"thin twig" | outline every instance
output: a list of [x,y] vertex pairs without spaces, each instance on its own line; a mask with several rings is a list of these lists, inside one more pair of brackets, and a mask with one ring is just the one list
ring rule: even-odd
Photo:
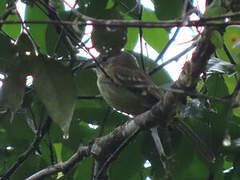
[[161,52],[155,60],[156,63],[160,60],[169,47],[172,43],[173,42],[174,42],[176,37],[178,34],[180,30],[180,27],[178,27],[174,33],[174,35],[172,37],[165,46]]

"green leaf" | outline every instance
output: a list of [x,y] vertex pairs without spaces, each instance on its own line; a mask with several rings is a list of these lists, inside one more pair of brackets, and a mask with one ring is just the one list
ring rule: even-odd
[[233,93],[234,90],[236,86],[236,78],[234,76],[228,77],[230,76],[224,76],[224,79],[226,84],[228,88],[228,90],[230,94]]
[[78,180],[83,178],[84,176],[84,179],[91,179],[91,168],[90,168],[93,164],[93,160],[88,158],[89,159],[85,159],[79,163],[78,164],[74,174],[74,180]]
[[[168,41],[169,40],[168,36],[168,32],[164,29],[160,28],[143,28],[143,37],[156,51],[161,52],[161,51],[164,47]],[[143,14],[143,15],[142,19],[145,20],[149,21],[153,21],[157,20],[156,16],[155,16],[154,12],[150,11],[151,10],[144,9]]]
[[[2,30],[8,34],[8,35],[14,39],[18,39],[17,38],[19,35],[21,31],[21,24],[4,24],[2,28]],[[18,21],[20,20],[16,14],[14,15],[9,15],[7,19],[5,20],[10,21]]]
[[138,31],[140,31],[136,28],[128,28],[128,35],[127,33],[128,40],[126,46],[124,48],[129,51],[133,51],[133,50],[137,43],[138,37]]
[[229,62],[229,59],[225,51],[223,50],[225,49],[216,49],[216,51],[217,57],[218,57],[223,60]]
[[100,0],[102,1],[96,0],[90,0],[92,1],[86,0],[82,0],[80,1],[79,2],[79,8],[80,6],[79,10],[80,12],[85,14],[89,16],[97,18],[100,14],[101,16],[102,11],[106,8],[107,8],[108,0]]
[[156,16],[157,16],[159,20],[164,20],[175,19],[179,17],[180,17],[182,10],[183,5],[183,1],[177,0],[154,0],[155,10]]
[[211,43],[213,43],[215,47],[220,49],[224,47],[223,46],[224,44],[223,39],[221,35],[218,31],[214,30],[211,34],[211,39],[210,37]]
[[53,146],[55,150],[57,159],[58,164],[60,162],[62,162],[62,143],[54,143]]
[[10,56],[12,56],[15,52],[14,46],[11,42],[10,38],[7,37],[1,33],[0,34],[0,57],[1,61],[0,59],[1,62],[3,58],[4,59],[6,60],[7,57],[9,60]]
[[[213,108],[216,113],[217,114],[213,117],[212,126],[212,130],[214,135],[213,146],[216,151],[222,144],[222,138],[224,137],[229,120],[231,120],[232,116],[232,111],[231,106],[227,103],[215,101],[211,101],[212,108]],[[219,74],[214,74],[208,78],[206,82],[206,87],[208,91],[208,95],[210,96],[222,98],[227,97],[229,94],[228,89],[224,81],[223,77]]]
[[0,16],[2,16],[5,12],[6,8],[7,0],[1,0],[0,3]]
[[55,122],[60,126],[64,134],[64,136],[68,136],[68,131],[71,123],[73,112],[75,106],[76,94],[76,88],[73,79],[71,71],[60,63],[55,61],[51,59],[36,57],[33,63],[34,68],[33,72],[34,82],[34,87],[40,99],[45,106],[50,116],[53,120]]
[[107,9],[109,9],[113,8],[114,4],[114,0],[108,0],[108,2],[106,8]]
[[225,33],[224,34],[224,41],[226,45],[226,46],[233,57],[233,58],[237,60],[237,63],[240,62],[239,55],[240,55],[239,51],[240,53],[240,45],[239,47],[240,39],[240,27],[235,25],[231,25],[233,26],[228,26],[226,29]]
[[[78,95],[81,96],[94,96],[99,94],[99,91],[96,83],[97,79],[96,74],[93,70],[89,69],[82,69],[78,71],[76,76],[74,78],[76,84],[78,89]],[[86,76],[88,80],[88,83],[86,83]]]
[[207,9],[204,15],[205,16],[209,17],[221,15],[227,13],[227,9],[224,8],[219,6],[215,6],[213,7],[207,8]]
[[[46,48],[46,36],[47,24],[30,24],[28,25],[29,29],[29,33],[30,32],[32,36],[34,41],[40,48],[40,52],[44,54],[46,54],[47,53]],[[28,21],[32,21],[36,20],[41,21],[47,21],[49,20],[48,16],[44,13],[44,9],[42,6],[41,9],[37,6],[35,5],[32,6],[28,6],[26,7],[25,16],[25,20]]]
[[53,55],[57,55],[58,57],[65,56],[68,54],[69,54],[67,48],[66,44],[64,44],[63,39],[60,34],[56,31],[56,27],[53,25],[49,24],[47,27],[46,34],[46,46],[47,54],[53,56]]
[[34,54],[35,53],[35,49],[33,45],[32,41],[29,36],[25,33],[21,33],[17,40],[17,49],[20,54],[20,55],[24,55],[25,57],[26,53],[27,52],[31,52],[31,54]]

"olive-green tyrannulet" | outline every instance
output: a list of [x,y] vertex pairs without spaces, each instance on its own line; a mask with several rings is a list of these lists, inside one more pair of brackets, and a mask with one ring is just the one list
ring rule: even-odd
[[98,79],[97,84],[100,92],[105,101],[112,107],[123,112],[130,114],[136,115],[144,112],[152,107],[163,95],[156,85],[152,82],[151,78],[147,75],[140,69],[134,56],[127,52],[122,52],[117,56],[108,58],[100,64],[103,69],[97,67],[96,70]]
[[[129,114],[136,115],[144,112],[150,109],[159,99],[163,97],[163,92],[159,90],[157,86],[152,82],[151,78],[140,69],[134,56],[127,52],[122,52],[117,56],[111,57],[101,62],[99,67],[96,68],[97,75],[98,79],[97,82],[98,87],[101,94],[107,103],[112,107],[116,109]],[[166,156],[159,136],[156,128],[151,128],[152,136],[156,145],[158,151],[161,157],[163,157],[166,161]],[[164,168],[167,169],[165,161],[162,161]]]

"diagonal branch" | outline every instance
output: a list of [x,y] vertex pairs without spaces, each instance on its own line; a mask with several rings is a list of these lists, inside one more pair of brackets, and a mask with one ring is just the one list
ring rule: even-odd
[[31,180],[42,179],[47,176],[54,174],[58,172],[64,172],[71,168],[72,167],[78,162],[80,161],[85,157],[89,156],[89,147],[87,146],[80,146],[75,154],[70,158],[66,161],[49,167],[38,172],[27,178],[26,180]]

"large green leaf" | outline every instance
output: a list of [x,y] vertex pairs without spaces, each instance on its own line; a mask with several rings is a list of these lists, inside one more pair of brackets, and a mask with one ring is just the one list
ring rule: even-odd
[[51,118],[60,126],[66,137],[67,137],[72,118],[73,112],[75,106],[76,94],[76,89],[70,69],[66,68],[62,64],[51,59],[44,58],[38,57],[33,58],[33,66],[34,87],[40,99],[45,106]]
[[179,17],[180,17],[182,11],[183,3],[185,1],[177,0],[154,0],[155,10],[156,15],[160,21],[161,20],[175,19]]
[[[44,55],[45,54],[47,53],[46,48],[46,34],[47,24],[28,24],[27,26],[29,27],[29,31],[31,34],[33,38],[33,39],[40,48],[40,53],[41,51]],[[26,7],[25,16],[25,20],[30,21],[38,20],[39,21],[48,21],[49,19],[47,15],[45,14],[44,9],[44,8],[40,6],[41,8],[41,10],[38,6],[34,5],[32,6],[28,6]]]
[[[19,35],[21,31],[21,24],[4,24],[2,28],[2,30],[8,34],[8,35],[14,39],[18,39],[17,38]],[[7,19],[5,20],[12,21],[18,21],[20,20],[16,14],[12,15],[9,15]]]
[[[143,28],[143,37],[156,51],[161,52],[161,51],[164,47],[168,41],[168,33],[165,29],[161,28]],[[142,20],[149,21],[157,21],[157,18],[153,11],[152,11],[145,9],[144,8]]]
[[230,52],[234,59],[236,59],[237,63],[239,63],[240,61],[240,54],[239,52],[240,48],[239,43],[240,45],[240,26],[236,25],[231,25],[233,26],[228,26],[226,29],[225,33],[224,34],[224,41],[226,45],[226,46]]
[[[84,26],[78,26],[74,28],[77,29],[77,33],[74,33],[74,30],[72,26],[64,26],[50,24],[48,25],[47,25],[45,41],[46,45],[46,50],[48,55],[57,55],[58,57],[62,56],[66,56],[69,55],[70,50],[72,53],[72,48],[69,44],[66,39],[66,35],[68,35],[69,39],[74,39],[75,41],[72,40],[71,42],[73,46],[77,46],[80,40],[77,39],[81,39],[84,34]],[[75,16],[70,12],[63,11],[58,14],[60,21],[73,21],[77,18]]]
[[[133,51],[133,50],[137,43],[139,33],[139,29],[137,28],[128,28],[127,31],[128,29],[127,39],[127,43],[124,48],[125,49],[128,51]],[[132,20],[134,19],[129,16],[124,16],[124,19],[128,20]]]

